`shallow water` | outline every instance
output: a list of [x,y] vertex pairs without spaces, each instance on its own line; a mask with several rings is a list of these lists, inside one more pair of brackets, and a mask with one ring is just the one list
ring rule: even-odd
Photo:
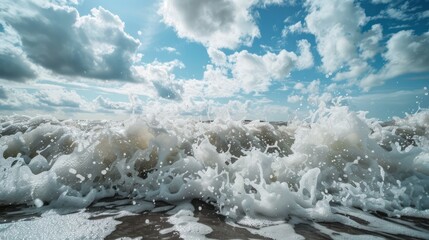
[[[425,110],[402,119],[396,118],[388,123],[366,118],[364,113],[354,112],[343,106],[321,107],[315,112],[309,114],[308,118],[283,124],[253,121],[249,122],[217,119],[211,122],[174,119],[148,119],[140,117],[121,122],[107,121],[60,121],[50,117],[36,117],[14,116],[1,118],[0,199],[2,213],[0,228],[0,238],[48,236],[60,238],[70,234],[69,238],[165,237],[198,238],[264,238],[281,239],[285,236],[298,239],[307,238],[364,238],[415,238],[428,239],[427,222],[429,218],[429,111]],[[48,230],[58,222],[75,222],[57,233]]]

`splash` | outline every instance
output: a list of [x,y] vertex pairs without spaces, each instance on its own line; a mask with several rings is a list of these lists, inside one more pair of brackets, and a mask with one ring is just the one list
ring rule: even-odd
[[[383,213],[389,216],[411,216],[429,218],[429,111],[425,110],[402,119],[396,118],[388,123],[366,118],[365,113],[351,111],[345,106],[321,106],[309,118],[284,124],[254,121],[248,122],[217,119],[211,122],[201,122],[188,120],[148,119],[140,117],[121,122],[105,121],[60,121],[51,117],[34,117],[14,116],[1,118],[0,159],[0,205],[15,205],[24,204],[37,207],[48,206],[52,208],[85,208],[104,198],[112,197],[148,201],[160,201],[176,205],[196,199],[204,201],[214,206],[220,214],[236,222],[246,219],[265,219],[272,221],[297,218],[319,222],[339,222],[351,226],[357,225],[348,218],[339,217],[338,213],[347,213],[343,208]],[[187,210],[172,218],[172,223],[193,218]],[[426,234],[409,230],[409,236],[426,238]],[[207,228],[201,227],[201,232],[210,232]],[[320,225],[319,230],[327,231]]]

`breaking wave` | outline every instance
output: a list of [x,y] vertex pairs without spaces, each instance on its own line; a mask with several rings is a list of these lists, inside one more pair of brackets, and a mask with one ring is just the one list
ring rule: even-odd
[[278,220],[296,217],[318,221],[351,221],[333,214],[348,208],[356,208],[366,211],[379,212],[392,216],[412,216],[429,218],[429,111],[425,110],[387,122],[366,118],[365,113],[351,111],[345,106],[322,106],[306,119],[290,121],[286,124],[254,121],[238,121],[217,119],[209,122],[171,119],[148,119],[138,117],[125,121],[61,121],[51,117],[36,117],[14,116],[1,118],[0,157],[0,205],[16,205],[23,204],[56,208],[69,207],[86,207],[106,197],[113,197],[151,201],[160,201],[175,205],[195,199],[199,199],[215,206],[220,214],[232,219],[261,219]]

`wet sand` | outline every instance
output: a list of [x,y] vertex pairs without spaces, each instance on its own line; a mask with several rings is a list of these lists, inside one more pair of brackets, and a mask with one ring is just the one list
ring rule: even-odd
[[[167,221],[169,216],[164,212],[155,213],[151,212],[145,212],[132,216],[128,216],[115,219],[122,222],[116,226],[116,230],[105,239],[110,240],[127,237],[131,238],[156,239],[181,239],[179,232],[174,231],[167,234],[160,234],[160,230],[172,227]],[[239,227],[235,227],[227,223],[225,217],[217,214],[215,208],[212,206],[200,201],[192,201],[195,208],[194,217],[198,218],[198,222],[210,227],[214,230],[205,237],[212,239],[268,239],[259,235],[253,234],[247,230],[248,226]],[[355,228],[334,222],[320,222],[317,223],[331,230],[335,233],[344,233],[357,236],[362,235],[378,237],[386,239],[421,239],[419,238],[413,238],[403,235],[396,235],[373,231]],[[321,240],[332,239],[330,236],[320,231],[313,226],[313,222],[306,220],[298,220],[302,222],[297,224],[293,227],[296,233],[308,239]],[[404,216],[401,220],[406,222],[415,224],[416,227],[420,227],[424,229],[429,229],[429,219],[413,218]],[[381,219],[394,222],[390,218],[385,215],[378,213],[373,214]],[[367,225],[364,220],[351,216],[346,216],[364,225]],[[201,211],[197,210],[201,206]]]
[[[139,239],[182,239],[178,231],[172,231],[165,234],[160,234],[161,230],[173,227],[167,220],[171,215],[166,213],[168,210],[157,212],[146,211],[141,213],[119,217],[118,215],[121,211],[121,206],[110,206],[108,207],[91,207],[85,210],[95,215],[88,220],[94,220],[111,217],[120,222],[113,231],[104,239],[111,240],[124,238]],[[193,201],[194,210],[194,217],[198,218],[198,222],[210,227],[213,231],[205,236],[211,239],[268,239],[268,238],[252,233],[246,229],[248,226],[241,226],[235,222],[234,226],[229,224],[224,216],[217,214],[216,209],[210,205],[200,201]],[[388,239],[420,239],[402,235],[395,235],[376,231],[372,231],[356,228],[333,222],[321,222],[317,223],[330,230],[334,236],[343,233],[356,236],[366,235]],[[21,221],[31,221],[36,218],[40,217],[43,212],[35,208],[29,208],[25,206],[4,206],[0,208],[0,224]],[[294,231],[307,239],[313,239],[317,240],[332,239],[332,237],[318,230],[311,221],[299,219],[295,219]],[[410,227],[410,224],[421,229],[429,229],[429,219],[407,217],[397,218],[390,218],[383,214],[379,213],[372,213],[378,218],[404,226]],[[352,216],[344,215],[363,225],[369,224],[363,220]],[[166,207],[169,209],[167,204],[158,203],[156,207]],[[61,210],[58,212],[68,213],[77,212],[72,210]]]

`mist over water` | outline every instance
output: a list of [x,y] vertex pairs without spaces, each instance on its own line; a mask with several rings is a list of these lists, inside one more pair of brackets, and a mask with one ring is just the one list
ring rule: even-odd
[[[181,119],[159,119],[140,116],[124,121],[61,121],[51,117],[10,116],[1,118],[0,157],[0,206],[27,205],[29,209],[39,207],[50,209],[86,208],[106,198],[128,199],[145,203],[141,210],[150,211],[156,207],[154,203],[163,202],[179,207],[169,221],[182,236],[191,236],[177,227],[193,218],[191,200],[200,200],[214,206],[216,211],[234,224],[256,228],[252,233],[271,238],[278,238],[266,232],[283,233],[278,228],[280,220],[292,235],[295,221],[334,222],[360,229],[377,229],[382,232],[420,238],[429,238],[429,233],[421,228],[390,225],[368,213],[380,213],[392,217],[408,216],[429,219],[429,110],[424,110],[387,123],[374,119],[366,118],[365,113],[351,111],[345,106],[336,105],[328,107],[322,104],[319,108],[305,118],[284,123],[217,119],[210,121],[200,121]],[[210,226],[201,225],[195,218],[191,221],[201,230],[200,237],[210,233]],[[316,223],[315,228],[331,237],[336,235],[331,230]],[[349,216],[366,220],[367,224],[356,221]],[[56,219],[56,215],[48,215],[44,219]],[[6,229],[2,234],[11,234]]]

